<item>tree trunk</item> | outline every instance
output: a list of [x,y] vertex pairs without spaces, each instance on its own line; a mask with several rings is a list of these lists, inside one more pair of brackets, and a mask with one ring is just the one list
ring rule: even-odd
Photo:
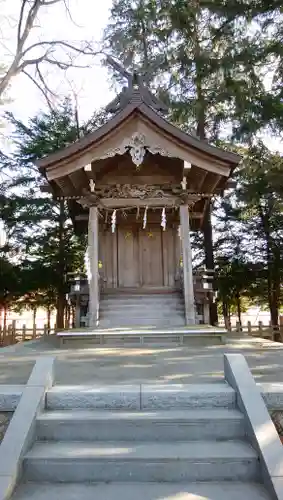
[[33,330],[37,329],[36,328],[36,319],[37,311],[37,307],[34,307],[32,313],[33,311]]
[[[204,247],[205,257],[205,265],[206,269],[214,271],[214,261],[213,244],[213,240],[211,218],[211,204],[209,203],[207,207],[203,222]],[[210,321],[211,325],[217,325],[218,323],[217,305],[213,299],[213,294],[209,294]],[[213,284],[214,286],[214,279]]]
[[238,292],[236,295],[237,311],[238,321],[241,328],[242,328],[241,311],[242,313],[241,308],[241,300],[240,295]]
[[47,333],[50,334],[51,326],[51,307],[49,306],[47,306]]
[[4,311],[3,322],[3,337],[5,338],[7,334],[7,319],[8,309],[6,304],[4,304],[3,311]]
[[18,56],[16,56],[10,67],[4,76],[0,81],[0,98],[3,98],[3,96],[9,86],[10,83],[14,76],[16,76],[19,72],[18,68],[20,61]]
[[224,299],[222,303],[222,309],[224,321],[225,327],[229,332],[231,329],[231,324],[230,324],[229,309],[228,304]]
[[76,314],[76,308],[73,304],[71,307],[72,326],[72,328],[75,328],[76,324],[75,326]]
[[[143,55],[142,68],[147,78],[147,73],[149,70],[149,63],[148,44],[148,32],[146,24],[143,17],[142,17],[140,21],[141,23],[141,27],[142,33],[141,40],[143,48]],[[142,2],[142,6],[144,9],[144,2]]]
[[278,270],[280,267],[280,251],[276,248],[274,251],[274,262],[272,272],[272,297],[270,310],[272,327],[275,329],[274,336],[274,341],[282,342],[279,324],[279,318],[280,296],[280,276]]
[[70,319],[71,309],[69,304],[66,304],[65,311],[65,328],[69,329],[70,327]]
[[[202,140],[205,140],[206,136],[206,106],[203,89],[203,73],[201,51],[201,45],[200,47],[198,32],[199,28],[197,16],[196,15],[195,24],[195,28],[193,36],[195,57],[196,71],[195,83],[196,89],[196,110],[197,132],[198,137]],[[205,265],[207,269],[214,271],[213,239],[211,219],[211,203],[209,199],[206,209],[203,222],[204,249],[205,255]],[[213,295],[209,293],[209,300],[210,322],[211,325],[217,325],[218,321],[217,305],[214,301]]]
[[59,280],[57,292],[57,306],[56,327],[60,329],[64,329],[64,313],[66,304],[66,300],[65,293],[66,295],[65,282],[65,244],[64,237],[65,215],[65,209],[64,200],[60,200],[59,228],[59,241],[58,264],[58,272]]
[[231,328],[231,306],[229,302],[228,307],[228,316],[230,328]]

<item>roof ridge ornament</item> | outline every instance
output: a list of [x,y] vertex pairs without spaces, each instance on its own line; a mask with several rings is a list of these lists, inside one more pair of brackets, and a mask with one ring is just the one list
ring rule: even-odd
[[121,92],[115,99],[110,102],[106,108],[106,111],[115,114],[123,109],[132,102],[142,102],[156,111],[162,113],[168,112],[168,107],[152,93],[146,84],[145,77],[140,74],[135,70],[131,73],[127,70],[117,61],[111,55],[106,55],[106,62],[116,71],[128,81],[128,87],[123,87]]

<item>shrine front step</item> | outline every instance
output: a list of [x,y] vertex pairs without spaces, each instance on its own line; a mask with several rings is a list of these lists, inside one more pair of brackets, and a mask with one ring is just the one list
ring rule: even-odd
[[156,327],[134,327],[95,329],[92,330],[88,329],[57,332],[57,338],[60,342],[60,346],[72,347],[76,346],[81,347],[106,347],[110,346],[119,347],[135,347],[139,346],[148,347],[155,347],[178,346],[185,345],[189,346],[218,345],[226,342],[226,330],[221,328],[205,327],[170,327],[164,328],[160,328]]
[[161,326],[185,326],[184,302],[180,293],[171,293],[133,294],[122,293],[120,294],[106,294],[102,296],[100,303],[100,316],[99,327],[102,328],[140,326],[146,327]]

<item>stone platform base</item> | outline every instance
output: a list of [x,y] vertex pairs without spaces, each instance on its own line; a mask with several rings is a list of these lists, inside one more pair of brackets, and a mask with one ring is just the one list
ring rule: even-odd
[[147,327],[145,328],[137,327],[102,329],[75,329],[58,332],[56,337],[59,347],[77,344],[81,347],[86,346],[123,346],[135,347],[139,345],[152,347],[155,346],[190,345],[194,346],[203,345],[215,345],[225,343],[227,333],[226,329],[208,326],[174,327],[167,328]]

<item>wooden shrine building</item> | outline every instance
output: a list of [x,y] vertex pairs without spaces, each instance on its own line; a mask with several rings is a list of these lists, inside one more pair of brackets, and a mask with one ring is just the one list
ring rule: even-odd
[[[219,149],[179,129],[164,118],[165,108],[149,91],[140,77],[133,75],[126,90],[114,100],[108,108],[113,114],[107,123],[64,149],[37,162],[39,168],[46,178],[55,197],[67,199],[75,230],[88,233],[88,284],[77,291],[77,326],[81,325],[82,316],[87,316],[88,326],[124,324],[119,315],[110,316],[112,306],[106,307],[107,297],[126,298],[122,304],[122,319],[128,318],[128,324],[146,324],[147,312],[151,306],[151,324],[156,322],[152,311],[158,309],[158,304],[163,304],[159,319],[165,325],[174,323],[174,311],[170,311],[170,305],[177,303],[168,299],[178,296],[178,324],[210,323],[207,311],[208,294],[212,292],[202,275],[193,273],[190,239],[190,230],[201,230],[205,211],[212,194],[222,192],[233,170],[240,160],[238,155]],[[130,314],[135,305],[140,308],[140,315],[134,313],[132,321]],[[142,298],[146,295],[147,299],[142,307]],[[162,303],[157,298],[166,297]],[[137,301],[129,300],[136,295]]]

